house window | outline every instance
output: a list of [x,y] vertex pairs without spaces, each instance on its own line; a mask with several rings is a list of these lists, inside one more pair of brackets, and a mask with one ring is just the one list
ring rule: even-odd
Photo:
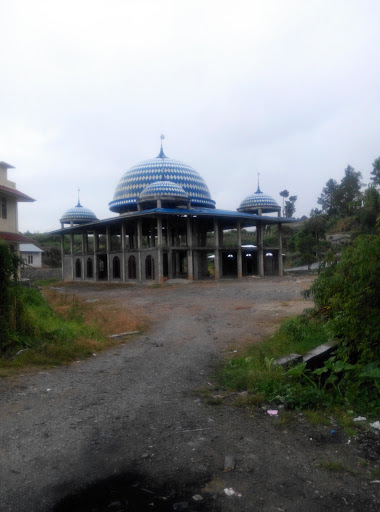
[[7,202],[6,198],[2,198],[1,201],[1,216],[3,219],[7,219]]
[[33,264],[33,255],[28,255],[28,264],[31,265]]

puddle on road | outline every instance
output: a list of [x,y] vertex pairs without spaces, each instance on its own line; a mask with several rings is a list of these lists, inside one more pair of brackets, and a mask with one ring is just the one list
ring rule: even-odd
[[200,489],[204,486],[205,482],[194,483],[181,489],[176,483],[169,484],[163,488],[158,488],[139,475],[125,474],[99,481],[76,494],[68,495],[57,504],[52,512],[143,512],[147,511],[156,512],[216,512],[220,511],[217,496],[203,495],[200,501]]

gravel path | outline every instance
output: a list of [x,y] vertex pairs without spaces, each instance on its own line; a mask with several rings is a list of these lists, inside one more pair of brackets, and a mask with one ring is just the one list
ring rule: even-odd
[[[167,286],[160,288],[107,286],[100,289],[90,285],[69,286],[70,293],[75,291],[86,300],[114,301],[118,308],[144,313],[152,324],[149,332],[103,354],[68,366],[0,381],[0,512],[42,512],[52,510],[60,499],[98,480],[122,473],[134,474],[155,486],[172,486],[179,489],[186,488],[211,500],[210,510],[233,511],[380,511],[379,484],[366,482],[348,472],[330,473],[318,468],[319,460],[339,460],[349,467],[355,466],[362,454],[341,435],[331,438],[330,428],[311,428],[301,421],[297,428],[284,424],[259,410],[251,415],[237,408],[207,405],[200,397],[199,389],[209,386],[214,365],[226,354],[273,331],[281,318],[297,313],[307,306],[299,292],[310,284],[309,278],[288,277],[283,279],[253,279]],[[236,458],[236,470],[227,473],[222,471],[226,454]],[[224,488],[239,490],[242,496],[226,496]]]

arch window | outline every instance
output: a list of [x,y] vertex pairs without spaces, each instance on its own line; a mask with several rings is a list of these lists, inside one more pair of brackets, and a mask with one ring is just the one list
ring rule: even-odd
[[136,279],[136,260],[135,256],[131,255],[128,260],[128,279]]
[[149,255],[146,257],[145,264],[145,276],[147,280],[150,279],[154,280],[154,261],[151,255]]
[[118,279],[120,278],[120,260],[118,256],[115,256],[113,259],[113,278]]
[[75,267],[75,274],[76,278],[81,278],[81,261],[78,257],[76,260]]

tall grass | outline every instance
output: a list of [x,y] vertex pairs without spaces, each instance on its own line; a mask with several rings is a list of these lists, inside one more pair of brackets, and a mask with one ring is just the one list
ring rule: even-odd
[[225,361],[217,374],[218,383],[224,389],[235,391],[249,391],[255,398],[254,402],[258,403],[266,401],[274,403],[283,403],[290,408],[296,408],[304,405],[313,406],[321,400],[321,394],[317,388],[313,386],[305,390],[303,386],[292,386],[290,378],[281,366],[272,364],[275,359],[293,353],[303,354],[319,345],[328,341],[328,334],[323,324],[312,319],[304,314],[293,319],[287,319],[274,336],[258,344],[252,345],[245,349],[243,353]]
[[9,369],[22,368],[29,366],[56,366],[87,357],[120,343],[118,339],[110,339],[108,335],[123,332],[141,330],[145,328],[144,318],[135,315],[133,316],[104,301],[97,303],[86,303],[74,294],[59,293],[50,289],[44,290],[44,296],[36,289],[21,288],[19,292],[23,307],[22,325],[7,348],[0,355],[0,375],[9,373]]

